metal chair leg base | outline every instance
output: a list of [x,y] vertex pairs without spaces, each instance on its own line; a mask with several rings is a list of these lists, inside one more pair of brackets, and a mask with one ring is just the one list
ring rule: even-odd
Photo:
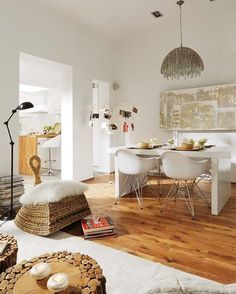
[[41,175],[44,176],[53,176],[54,174],[53,170],[51,169],[46,173]]

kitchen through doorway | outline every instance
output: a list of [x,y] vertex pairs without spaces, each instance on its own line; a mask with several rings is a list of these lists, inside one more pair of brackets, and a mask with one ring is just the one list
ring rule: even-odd
[[19,121],[20,125],[19,136],[19,172],[24,178],[26,188],[33,186],[34,181],[32,171],[28,163],[30,156],[37,155],[41,161],[41,174],[42,182],[59,179],[72,179],[73,175],[73,122],[72,71],[72,67],[46,59],[23,53],[21,53],[19,63],[19,104],[26,101],[31,102],[35,107],[19,112]]

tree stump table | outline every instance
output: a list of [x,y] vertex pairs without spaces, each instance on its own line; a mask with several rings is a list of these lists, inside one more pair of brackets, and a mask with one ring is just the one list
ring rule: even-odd
[[67,274],[69,279],[69,287],[59,294],[106,294],[106,280],[102,273],[102,270],[95,260],[87,255],[85,255],[78,253],[72,253],[65,251],[50,253],[44,254],[38,257],[35,257],[28,261],[23,261],[8,269],[0,275],[0,294],[16,294],[33,293],[38,294],[50,293],[47,288],[47,281],[50,276],[43,280],[37,281],[30,276],[29,271],[35,264],[42,262],[50,263],[52,270],[52,274],[62,272]]
[[0,241],[7,241],[7,246],[4,251],[0,256],[0,273],[4,272],[6,269],[16,264],[17,258],[17,250],[18,252],[17,242],[14,238],[13,236],[9,235],[0,234]]

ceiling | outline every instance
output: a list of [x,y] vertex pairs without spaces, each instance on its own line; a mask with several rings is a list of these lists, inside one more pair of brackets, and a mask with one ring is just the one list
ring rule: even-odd
[[[165,29],[165,27],[173,25],[178,25],[179,17],[179,11],[175,0],[35,0],[38,2],[58,12],[66,17],[95,31],[101,35],[114,41],[118,41],[123,38],[136,34],[145,33],[151,30],[155,30],[159,28]],[[217,0],[213,1],[205,0],[186,0],[183,9],[183,21],[192,21],[215,14],[220,16],[224,11],[229,10],[236,9],[236,0]],[[154,18],[150,13],[158,9],[164,16],[159,18]]]

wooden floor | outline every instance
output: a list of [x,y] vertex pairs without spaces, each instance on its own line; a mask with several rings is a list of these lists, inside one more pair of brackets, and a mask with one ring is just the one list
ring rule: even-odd
[[[90,190],[86,193],[92,212],[101,215],[108,215],[112,217],[116,224],[118,236],[114,237],[113,236],[98,240],[95,242],[108,246],[154,261],[191,273],[223,283],[232,283],[236,282],[236,185],[232,185],[232,197],[218,217],[210,214],[210,210],[205,203],[200,200],[196,199],[195,204],[196,220],[192,220],[186,205],[183,200],[171,201],[166,211],[161,213],[159,208],[163,202],[163,197],[158,199],[154,197],[148,188],[144,188],[144,209],[140,210],[135,197],[131,195],[121,199],[118,205],[114,205],[114,184],[109,184],[109,176],[104,176],[88,181]],[[201,186],[207,193],[210,198],[210,183],[205,183]],[[163,193],[165,196],[169,188],[169,183],[166,179],[163,185]],[[72,226],[67,232],[75,234],[75,227]]]

